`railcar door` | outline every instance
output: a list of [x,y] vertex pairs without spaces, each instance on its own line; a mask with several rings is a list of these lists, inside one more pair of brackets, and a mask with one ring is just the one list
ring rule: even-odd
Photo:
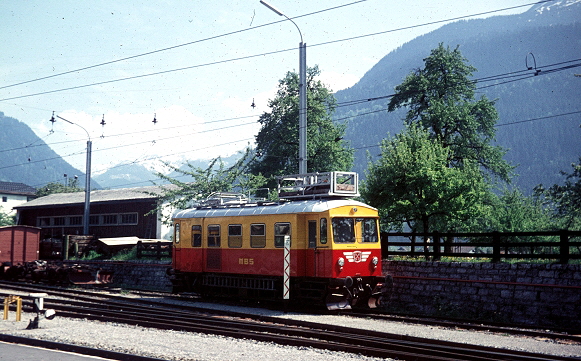
[[205,262],[207,272],[208,271],[217,271],[221,270],[222,261],[221,242],[221,226],[218,224],[208,224],[206,228],[207,232],[207,236],[206,238],[207,242]]
[[181,222],[174,222],[173,248],[172,257],[173,269],[182,269],[183,267],[181,253],[181,236],[180,232],[181,228]]
[[322,228],[318,218],[314,217],[307,220],[307,247],[305,260],[306,268],[306,276],[313,277],[325,277],[325,264],[326,232],[326,226],[324,227],[325,233],[321,233]]

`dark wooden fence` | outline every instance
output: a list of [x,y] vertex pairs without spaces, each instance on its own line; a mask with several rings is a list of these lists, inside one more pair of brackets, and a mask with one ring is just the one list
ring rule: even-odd
[[492,262],[499,262],[504,259],[542,259],[555,260],[560,263],[567,264],[570,260],[581,259],[581,231],[564,231],[530,232],[500,232],[478,233],[441,233],[437,232],[425,233],[401,232],[381,232],[382,254],[383,258],[394,256],[424,257],[433,260],[439,260],[443,257],[462,258],[488,259]]
[[143,243],[142,241],[138,241],[136,246],[137,254],[137,259],[146,258],[155,258],[159,260],[163,258],[172,258],[172,241],[163,242],[165,241],[160,241],[153,243]]

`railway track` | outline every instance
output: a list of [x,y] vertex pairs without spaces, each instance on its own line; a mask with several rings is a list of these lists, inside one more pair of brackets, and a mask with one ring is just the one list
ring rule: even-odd
[[55,309],[60,317],[72,317],[129,324],[162,329],[183,331],[250,339],[292,346],[309,347],[360,354],[373,357],[394,358],[405,360],[575,360],[572,358],[470,345],[392,334],[387,333],[272,317],[216,312],[194,307],[156,303],[146,300],[86,292],[27,286],[6,285],[0,282],[0,287],[23,293],[30,292],[45,292],[50,295],[45,301],[45,308]]
[[558,341],[568,341],[576,343],[581,343],[581,331],[569,330],[541,330],[537,328],[522,326],[512,326],[504,324],[496,324],[484,323],[478,324],[470,321],[427,318],[393,315],[383,314],[376,312],[356,312],[349,313],[351,317],[368,318],[379,319],[389,321],[401,322],[429,326],[433,326],[454,329],[458,329],[487,332],[501,334],[508,334],[516,336],[521,336]]

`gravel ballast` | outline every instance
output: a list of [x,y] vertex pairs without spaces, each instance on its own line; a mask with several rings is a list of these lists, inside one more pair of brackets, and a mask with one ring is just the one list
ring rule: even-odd
[[[23,313],[22,322],[14,322],[14,312],[10,313],[8,321],[0,321],[0,333],[24,337],[78,345],[169,360],[244,360],[279,361],[283,359],[316,361],[321,360],[379,360],[359,355],[307,348],[294,347],[243,339],[176,331],[166,331],[112,323],[57,317],[51,321],[43,320],[39,329],[33,330],[26,330],[29,320],[35,316],[30,313]],[[198,306],[246,312],[313,322],[333,324],[348,327],[362,328],[391,333],[518,350],[558,355],[579,357],[581,353],[581,345],[529,338],[470,331],[466,330],[454,330],[429,326],[415,325],[397,322],[376,321],[340,315],[309,315],[240,307],[194,303]]]

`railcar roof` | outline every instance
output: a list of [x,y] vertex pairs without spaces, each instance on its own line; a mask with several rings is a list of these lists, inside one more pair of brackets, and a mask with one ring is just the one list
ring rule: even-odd
[[250,204],[238,207],[216,208],[196,208],[179,211],[173,214],[173,218],[200,218],[223,217],[262,215],[284,214],[299,213],[312,213],[321,212],[340,207],[346,206],[367,207],[365,208],[376,209],[361,202],[352,200],[340,199],[331,200],[327,199],[316,200],[294,201],[280,204],[264,205],[252,205]]

